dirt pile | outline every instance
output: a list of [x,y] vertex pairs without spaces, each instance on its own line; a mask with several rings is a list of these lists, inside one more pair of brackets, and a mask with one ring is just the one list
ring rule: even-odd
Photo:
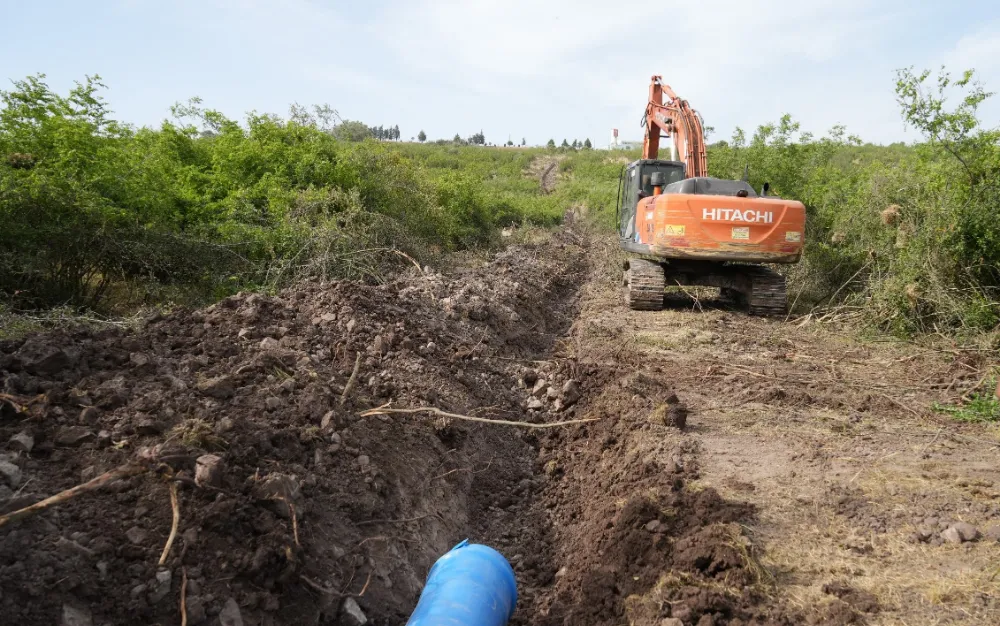
[[[470,512],[487,505],[477,488],[527,479],[503,473],[517,470],[499,460],[485,476],[472,469],[503,453],[494,427],[405,416],[358,417],[361,410],[391,402],[396,406],[434,406],[463,414],[487,406],[479,415],[509,418],[523,414],[518,361],[546,351],[572,320],[571,299],[579,281],[582,249],[557,241],[545,245],[545,255],[530,246],[509,248],[485,265],[450,278],[430,273],[375,287],[346,282],[304,285],[274,297],[240,294],[201,311],[185,311],[149,321],[139,332],[76,330],[0,344],[0,443],[5,445],[0,478],[0,513],[10,512],[136,459],[137,451],[154,447],[163,465],[0,530],[0,612],[12,623],[49,625],[79,613],[86,623],[179,623],[179,589],[186,578],[186,612],[190,624],[241,619],[250,624],[355,623],[354,609],[364,610],[370,623],[400,624],[414,604],[430,563],[470,530]],[[171,528],[170,482],[180,485],[180,534],[161,568],[156,565]],[[502,438],[528,448],[506,430]]]

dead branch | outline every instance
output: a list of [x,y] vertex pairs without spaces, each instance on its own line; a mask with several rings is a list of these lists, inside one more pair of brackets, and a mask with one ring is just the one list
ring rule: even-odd
[[9,523],[28,517],[65,502],[82,494],[98,490],[110,483],[120,479],[126,478],[147,472],[149,468],[144,465],[130,463],[111,470],[89,481],[66,490],[32,505],[7,514],[0,517],[0,528]]
[[382,523],[388,523],[397,524],[418,521],[436,514],[430,513],[422,515],[408,518],[396,519],[375,519],[362,521],[355,524],[358,526]]
[[418,262],[409,255],[397,249],[393,249],[390,251],[408,260],[416,267],[418,271],[422,274],[424,273],[421,267]]
[[187,626],[186,594],[187,578],[186,567],[182,567],[182,581],[180,597],[181,626]]
[[381,407],[360,413],[360,417],[366,417],[385,414],[406,414],[427,413],[448,418],[492,424],[512,426],[536,429],[545,429],[597,421],[597,418],[591,418],[538,424],[534,423],[490,419],[446,412],[434,407],[423,407],[411,409],[394,409]]
[[172,523],[171,530],[159,560],[158,565],[163,566],[165,563],[176,537],[180,520],[180,510],[178,498],[178,488],[176,482],[171,482],[169,486],[172,512]]
[[352,389],[356,381],[360,367],[361,353],[357,351],[356,356],[356,360],[351,374],[342,393],[339,404],[343,406],[349,393]]
[[301,547],[298,530],[296,510],[292,502],[288,499],[283,499],[288,506],[291,517],[294,541],[297,547]]
[[686,295],[693,300],[697,308],[700,313],[705,313],[699,299],[696,295],[688,291],[680,282],[675,279],[675,282],[678,288]]
[[338,591],[329,588],[311,579],[303,574],[299,575],[300,580],[308,586],[318,592],[325,595],[340,598],[345,598],[349,597],[358,598],[364,595],[370,583],[372,574],[371,569],[365,583],[361,591],[357,594]]

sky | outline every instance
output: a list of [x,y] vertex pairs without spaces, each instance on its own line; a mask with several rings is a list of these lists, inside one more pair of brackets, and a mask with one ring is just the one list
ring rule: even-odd
[[[975,70],[987,89],[1000,91],[1000,3],[995,0],[710,0],[648,3],[581,0],[287,0],[268,2],[261,0],[0,0],[0,90],[26,75],[45,73],[50,86],[62,93],[86,75],[99,74],[110,90],[105,94],[118,120],[154,127],[169,116],[170,105],[197,95],[207,107],[241,119],[248,111],[287,114],[289,104],[330,104],[344,119],[358,119],[370,125],[399,125],[404,140],[423,130],[432,139],[483,132],[490,143],[590,138],[597,147],[608,145],[614,127],[625,140],[639,140],[650,75],[659,74],[716,129],[710,140],[728,138],[737,126],[749,130],[788,113],[817,136],[839,123],[868,142],[884,143],[919,138],[904,127],[893,92],[896,68]],[[999,95],[984,106],[981,117],[988,127],[1000,126]]]

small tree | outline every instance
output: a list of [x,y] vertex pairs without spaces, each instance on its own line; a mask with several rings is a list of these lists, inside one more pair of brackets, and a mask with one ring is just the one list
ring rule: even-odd
[[583,148],[586,149],[592,149],[592,144],[589,138],[588,138],[584,141]]
[[422,130],[420,130],[417,136],[417,139],[422,143],[426,141],[427,137],[426,133]]
[[578,149],[580,144],[578,140],[574,139],[574,140],[571,145],[572,148],[574,149]]
[[555,149],[556,145],[553,138],[547,141],[546,147],[550,149]]
[[460,135],[457,132],[453,139],[454,144],[461,144],[463,141]]
[[526,138],[522,138],[521,146],[526,146]]
[[566,149],[570,148],[570,145],[566,139],[564,139],[560,147]]
[[400,139],[401,133],[400,135],[400,130],[398,124],[393,127],[392,132],[392,139],[397,141]]

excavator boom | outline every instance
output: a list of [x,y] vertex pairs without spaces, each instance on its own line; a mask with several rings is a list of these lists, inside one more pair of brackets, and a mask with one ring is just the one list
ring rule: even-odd
[[660,75],[653,75],[649,89],[649,98],[645,114],[645,124],[646,130],[642,159],[657,159],[662,131],[673,141],[673,152],[671,160],[685,162],[687,177],[703,177],[708,175],[703,126],[700,115],[684,100],[678,97],[669,85],[664,84]]

